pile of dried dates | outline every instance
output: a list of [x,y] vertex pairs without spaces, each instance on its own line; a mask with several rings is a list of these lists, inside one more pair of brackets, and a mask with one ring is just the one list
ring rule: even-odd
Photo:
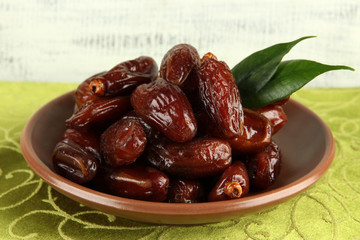
[[242,107],[240,94],[231,71],[225,62],[219,60],[211,53],[207,53],[201,58],[195,48],[188,44],[178,44],[169,50],[163,58],[159,69],[153,58],[144,56],[118,64],[111,70],[97,74],[87,79],[79,85],[75,93],[76,104],[73,115],[66,122],[66,129],[60,142],[56,145],[53,156],[53,164],[56,171],[63,176],[75,182],[106,193],[133,199],[164,202],[189,203],[235,199],[246,196],[251,191],[263,190],[271,186],[279,174],[281,159],[279,146],[272,140],[272,136],[282,128],[287,119],[282,107],[287,98],[259,109],[247,109]]

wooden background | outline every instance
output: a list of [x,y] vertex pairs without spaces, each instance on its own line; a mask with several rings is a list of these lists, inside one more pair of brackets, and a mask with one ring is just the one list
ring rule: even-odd
[[314,87],[360,87],[359,67],[360,59],[360,0],[316,0],[296,1],[280,0],[276,1],[240,0],[221,1],[211,0],[204,1],[184,0],[178,1],[156,0],[149,1],[135,0],[128,1],[110,0],[95,1],[87,0],[0,0],[0,80],[26,81],[80,82],[90,75],[110,68],[120,62],[143,55],[152,56],[159,64],[166,51],[177,43],[186,42],[196,47],[201,55],[211,51],[231,67],[251,53],[277,43],[294,40],[302,36],[315,35],[319,37],[307,40],[297,45],[285,59],[304,58],[314,60],[329,64],[346,64],[359,70],[355,72],[339,71],[324,74],[308,85]]

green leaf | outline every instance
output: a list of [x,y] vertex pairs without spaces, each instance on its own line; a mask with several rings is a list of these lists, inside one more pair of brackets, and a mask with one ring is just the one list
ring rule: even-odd
[[238,87],[241,95],[247,95],[247,93],[255,93],[265,85],[271,78],[275,72],[281,61],[284,56],[298,43],[303,40],[314,37],[315,36],[306,36],[291,42],[277,44],[267,48],[254,53],[249,56],[236,65],[232,70],[232,72]]
[[351,67],[339,65],[328,65],[308,60],[291,60],[281,62],[276,72],[269,82],[255,94],[248,95],[242,99],[242,103],[244,107],[251,108],[256,108],[268,105],[290,95],[295,92],[316,77],[321,74],[329,71],[336,70],[350,70],[355,71]]

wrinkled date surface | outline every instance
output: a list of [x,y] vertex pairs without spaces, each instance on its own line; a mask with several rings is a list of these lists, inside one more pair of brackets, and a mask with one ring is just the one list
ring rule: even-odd
[[243,113],[239,91],[235,83],[235,81],[230,70],[226,64],[211,58],[207,58],[202,64],[198,72],[199,76],[199,94],[206,111],[209,116],[216,124],[221,134],[221,137],[228,138],[234,138],[241,135],[243,127]]
[[260,108],[254,110],[259,113],[260,113],[270,120],[272,127],[272,135],[273,135],[279,131],[285,124],[287,121],[287,117],[283,109],[280,105],[270,105]]
[[143,56],[138,58],[131,60],[123,62],[119,64],[107,72],[98,76],[92,78],[89,84],[89,89],[94,95],[99,96],[105,96],[110,97],[127,94],[131,92],[131,90],[144,83],[148,83],[153,80],[158,76],[158,68],[155,61],[151,57]]
[[68,128],[70,129],[66,129],[62,137],[62,140],[69,140],[74,142],[80,145],[81,147],[90,152],[100,161],[101,161],[100,145],[99,138],[98,134],[89,131],[87,132],[81,132],[74,129]]
[[151,126],[140,117],[135,111],[131,111],[122,118],[123,119],[130,119],[137,120],[141,125],[146,135],[146,138],[150,140],[157,139],[161,134],[158,130]]
[[117,196],[142,200],[175,203],[195,203],[209,201],[221,201],[246,197],[249,192],[262,190],[271,186],[279,175],[281,158],[279,146],[272,140],[272,136],[282,128],[287,120],[286,115],[282,108],[289,97],[264,107],[251,110],[242,107],[239,90],[230,69],[225,62],[219,61],[215,55],[208,51],[201,59],[195,48],[188,44],[178,44],[169,50],[163,58],[159,70],[153,58],[144,56],[120,63],[108,71],[91,76],[80,84],[76,90],[74,112],[65,122],[66,129],[54,150],[52,161],[55,170],[61,175],[73,181]]
[[155,201],[162,201],[166,200],[167,196],[167,191],[169,183],[169,178],[165,174],[158,170],[149,166],[137,165],[132,166],[125,166],[104,170],[100,174],[97,184],[103,186],[110,193],[118,196],[142,200]]
[[99,98],[98,96],[93,94],[89,86],[90,83],[93,79],[98,77],[105,73],[106,72],[103,72],[96,74],[82,82],[77,88],[75,92],[75,97],[76,107],[79,108],[85,103],[88,101],[94,100]]
[[191,106],[185,95],[179,87],[161,78],[159,78],[151,83],[142,85],[136,88],[131,95],[131,104],[137,114],[151,125],[160,131],[166,136],[174,141],[181,142],[185,142],[191,140],[195,135],[197,131],[197,123]]
[[248,171],[250,181],[252,186],[258,189],[265,189],[272,185],[275,180],[279,174],[281,161],[281,156],[279,146],[273,141],[269,145],[259,152],[249,156],[246,163]]
[[97,173],[98,165],[98,161],[94,155],[79,144],[73,141],[65,139],[56,144],[52,160],[53,164],[55,170],[65,177],[77,183],[82,184],[86,183],[93,179]]
[[196,49],[192,46],[188,44],[178,44],[169,50],[165,55],[161,63],[160,70],[160,77],[166,80],[174,83],[180,86],[184,85],[185,82],[190,74],[193,70],[198,68],[201,64],[199,55]]
[[182,179],[171,179],[170,182],[168,190],[168,202],[177,203],[193,203],[200,202],[204,201],[205,194],[205,190],[201,182],[196,180]]
[[174,176],[191,179],[195,179],[212,176],[219,174],[230,166],[232,160],[231,155],[231,149],[227,141],[213,138],[200,138],[184,143],[180,143],[170,142],[166,140],[159,140],[150,145],[147,152],[147,159],[153,166]]
[[127,165],[135,162],[137,158],[141,155],[145,148],[147,140],[145,133],[141,125],[137,120],[133,119],[122,119],[108,127],[105,131],[101,136],[100,146],[105,162],[113,167],[117,167],[123,165]]
[[244,130],[240,136],[236,138],[230,139],[228,140],[232,148],[233,154],[237,155],[254,153],[260,150],[264,147],[271,143],[272,135],[272,127],[270,121],[265,117],[259,113],[248,109],[244,108]]
[[107,126],[112,123],[117,121],[131,109],[130,101],[129,97],[125,96],[119,96],[121,97],[111,98],[112,99],[103,98],[88,102],[81,107],[76,113],[66,120],[66,124],[67,128],[74,128],[80,131],[88,131],[90,128],[95,127],[101,128]]
[[249,191],[249,179],[246,167],[244,163],[240,161],[234,161],[232,165],[225,170],[218,181],[215,186],[210,192],[208,198],[209,201],[219,201],[224,200],[235,199],[243,197],[247,195]]

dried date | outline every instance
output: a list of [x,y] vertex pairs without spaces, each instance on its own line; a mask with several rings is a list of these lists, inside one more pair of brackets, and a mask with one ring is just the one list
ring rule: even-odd
[[102,76],[105,72],[101,72],[92,76],[81,83],[77,88],[75,92],[75,100],[77,109],[81,107],[82,105],[88,101],[94,100],[100,98],[96,95],[94,95],[89,87],[90,82],[95,78]]
[[209,52],[205,54],[204,55],[201,59],[202,64],[204,61],[205,63],[205,60],[210,58],[215,60],[219,60],[218,59],[213,53]]
[[158,139],[161,135],[161,133],[153,127],[151,126],[134,111],[131,111],[122,118],[125,119],[133,119],[138,121],[141,125],[146,135],[147,140],[149,140]]
[[259,113],[255,112],[255,111],[244,108],[244,130],[240,136],[236,138],[230,139],[228,140],[232,148],[232,153],[235,155],[248,154],[256,152],[260,150],[265,146],[271,143],[272,135],[272,127],[270,121],[264,116]]
[[191,179],[195,179],[212,176],[220,174],[228,167],[229,167],[232,161],[231,152],[231,148],[227,141],[213,138],[197,138],[185,143],[178,143],[169,141],[165,139],[162,139],[152,143],[148,148],[146,158],[155,167],[173,176]]
[[190,140],[195,136],[197,129],[197,124],[191,105],[183,92],[178,86],[163,79],[160,78],[150,83],[141,85],[135,89],[131,95],[131,104],[137,114],[153,127],[155,128],[166,136],[174,141],[181,142],[185,142]]
[[145,148],[147,140],[145,133],[141,125],[137,120],[133,119],[121,119],[115,123],[105,130],[101,137],[100,143],[101,149],[105,162],[111,166],[116,167],[123,165],[127,165],[135,162],[138,157],[142,154]]
[[64,139],[57,144],[54,151],[52,161],[55,171],[74,182],[79,184],[83,184],[88,182],[92,180],[95,176],[97,172],[98,168],[98,161],[92,153],[79,144],[73,141],[66,139]]
[[101,160],[100,146],[99,137],[95,132],[88,131],[90,132],[81,132],[74,129],[66,129],[63,135],[61,140],[70,140],[78,144],[83,148],[88,151],[92,153],[99,162],[103,161]]
[[80,131],[86,132],[93,127],[103,129],[107,127],[118,120],[130,110],[131,110],[130,100],[128,96],[120,96],[122,97],[108,98],[103,98],[97,99],[93,101],[89,101],[85,104],[74,114],[70,118],[66,120],[66,124],[67,128],[74,128]]
[[170,179],[170,182],[168,190],[168,202],[175,203],[193,203],[200,202],[204,201],[204,197],[205,191],[203,186],[201,182],[196,180],[182,179]]
[[272,128],[272,135],[273,135],[279,131],[286,123],[287,122],[287,118],[286,114],[283,109],[280,105],[276,105],[270,104],[272,105],[265,106],[261,108],[255,109],[255,111],[263,115],[270,120]]
[[258,152],[249,156],[246,161],[246,164],[250,181],[252,187],[262,190],[267,188],[272,185],[278,176],[280,171],[281,163],[281,154],[279,146],[273,141],[269,145]]
[[176,84],[180,86],[183,86],[191,72],[195,69],[199,67],[201,63],[199,55],[196,49],[192,46],[188,44],[177,44],[167,52],[163,58],[160,67],[160,77],[166,80]]
[[249,179],[246,167],[241,161],[234,161],[232,165],[225,170],[216,184],[210,192],[208,196],[208,201],[217,201],[235,199],[239,198],[244,197],[248,194],[249,190]]
[[223,138],[234,138],[240,136],[242,132],[244,121],[243,111],[241,103],[240,94],[235,82],[234,78],[228,66],[223,62],[218,61],[212,58],[207,58],[201,65],[198,72],[199,76],[199,92],[200,98],[205,109],[210,118],[214,121]]
[[104,96],[107,97],[111,97],[128,94],[139,85],[150,82],[155,79],[158,75],[158,68],[155,61],[150,57],[145,56],[141,56],[141,57],[131,60],[123,62],[117,65],[113,68],[107,72],[99,76],[93,78],[89,84],[89,90],[95,95],[100,97]]
[[101,170],[95,184],[97,185],[111,194],[122,197],[150,201],[154,201],[158,202],[166,200],[169,182],[167,175],[154,168],[147,166],[136,164],[137,165],[122,166],[117,168],[105,169]]

